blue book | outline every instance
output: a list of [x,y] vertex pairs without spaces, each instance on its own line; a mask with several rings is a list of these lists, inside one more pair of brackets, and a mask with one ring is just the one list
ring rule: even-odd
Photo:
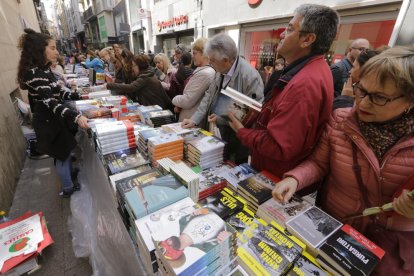
[[188,196],[188,191],[186,187],[181,184],[178,180],[171,175],[166,175],[144,183],[140,183],[131,190],[125,193],[126,202],[132,211],[136,220],[143,217],[182,199]]

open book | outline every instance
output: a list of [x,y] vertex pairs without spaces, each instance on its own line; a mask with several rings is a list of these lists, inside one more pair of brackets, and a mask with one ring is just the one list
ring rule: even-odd
[[[262,104],[254,99],[253,99],[230,87],[225,88],[227,89],[221,89],[221,93],[231,98],[232,102],[228,109],[233,109],[233,114],[245,127],[249,127],[253,125],[256,119],[262,108]],[[222,115],[225,119],[227,117]]]

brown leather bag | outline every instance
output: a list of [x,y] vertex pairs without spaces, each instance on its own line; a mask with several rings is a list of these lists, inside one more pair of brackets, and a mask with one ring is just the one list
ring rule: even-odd
[[[394,231],[386,229],[382,226],[375,223],[374,218],[368,227],[365,233],[365,236],[382,248],[386,253],[382,260],[375,269],[373,275],[395,276],[404,275],[414,275],[414,231]],[[368,199],[366,187],[363,184],[361,173],[361,168],[358,162],[356,145],[352,143],[353,157],[353,168],[364,202],[366,208],[372,207]],[[393,198],[398,197],[401,193],[403,189],[407,189],[412,190],[414,187],[414,175],[408,178],[410,179],[394,193]]]

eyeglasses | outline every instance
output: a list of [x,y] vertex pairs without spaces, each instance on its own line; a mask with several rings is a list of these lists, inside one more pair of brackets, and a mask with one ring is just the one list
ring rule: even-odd
[[366,90],[357,82],[357,83],[352,84],[353,88],[354,95],[361,99],[368,95],[370,101],[374,104],[380,106],[384,106],[388,103],[400,98],[404,97],[404,95],[401,95],[393,98],[389,98],[381,96],[376,93],[370,93]]
[[353,49],[361,51],[361,52],[366,50],[368,48],[362,47],[350,47]]

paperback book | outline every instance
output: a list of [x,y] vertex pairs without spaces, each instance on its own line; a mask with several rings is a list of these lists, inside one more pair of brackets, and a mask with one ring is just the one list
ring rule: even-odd
[[343,224],[314,205],[304,212],[296,216],[290,220],[286,222],[286,226],[288,231],[304,242],[307,246],[307,251],[313,255],[316,255],[316,250],[324,241],[341,227]]
[[370,275],[385,253],[382,249],[359,232],[350,226],[346,224],[330,236],[318,250],[319,254],[316,260],[329,271],[333,272],[327,264],[328,263],[343,275],[362,276]]
[[110,174],[115,174],[132,168],[147,164],[150,162],[140,154],[137,149],[127,149],[109,154],[104,156],[104,159],[107,166]]

